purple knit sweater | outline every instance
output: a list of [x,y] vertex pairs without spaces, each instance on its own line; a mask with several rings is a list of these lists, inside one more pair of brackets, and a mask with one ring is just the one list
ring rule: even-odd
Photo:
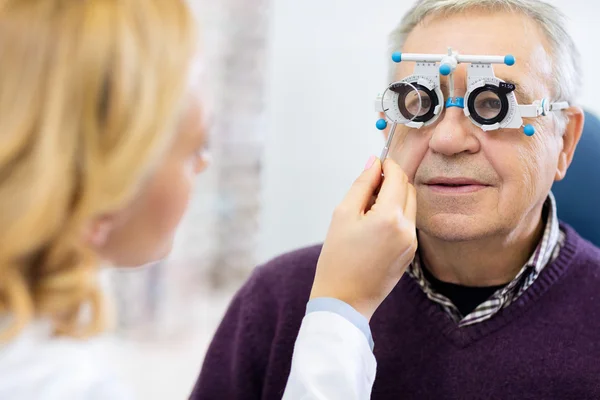
[[[582,238],[568,226],[562,224],[561,228],[566,232],[566,242],[557,260],[545,268],[533,285],[514,303],[489,320],[470,327],[458,328],[438,305],[430,301],[412,279],[405,275],[371,320],[378,369],[372,399],[561,399],[600,399],[600,250]],[[294,343],[305,311],[320,250],[318,246],[297,251],[280,257],[257,269],[233,300],[209,349],[198,381],[191,396],[193,400],[264,399],[281,399],[290,369]]]

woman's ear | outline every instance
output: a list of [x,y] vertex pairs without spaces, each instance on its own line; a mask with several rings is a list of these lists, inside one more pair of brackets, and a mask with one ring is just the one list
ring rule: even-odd
[[84,241],[92,247],[96,249],[102,248],[105,244],[110,233],[113,228],[115,218],[111,215],[105,215],[95,218],[85,227],[83,235],[84,235]]
[[583,110],[579,107],[571,107],[565,111],[568,116],[568,123],[562,136],[562,140],[563,144],[562,149],[559,154],[559,158],[555,175],[555,181],[559,181],[564,178],[571,163],[578,143],[581,137],[585,119]]

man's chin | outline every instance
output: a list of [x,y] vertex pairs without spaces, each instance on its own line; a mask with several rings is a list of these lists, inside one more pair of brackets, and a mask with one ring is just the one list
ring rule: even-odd
[[480,219],[475,216],[470,215],[445,213],[443,214],[438,214],[425,218],[421,218],[417,223],[418,230],[436,239],[448,242],[462,242],[476,240],[488,235],[489,233]]

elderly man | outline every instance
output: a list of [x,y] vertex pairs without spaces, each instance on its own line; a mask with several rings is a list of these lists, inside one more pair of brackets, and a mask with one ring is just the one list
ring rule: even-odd
[[[533,0],[422,0],[414,6],[391,36],[394,52],[444,54],[449,46],[463,54],[484,55],[514,54],[517,64],[494,66],[495,76],[512,84],[519,105],[531,104],[538,99],[569,103],[567,108],[534,118],[525,118],[529,136],[522,129],[508,128],[486,131],[472,122],[459,107],[446,107],[435,122],[418,128],[398,127],[390,154],[404,170],[417,192],[418,253],[406,274],[370,320],[378,366],[372,399],[549,399],[600,399],[600,251],[559,220],[550,187],[565,176],[583,128],[583,113],[575,104],[580,85],[577,53],[560,13],[549,5]],[[281,399],[288,377],[295,340],[306,308],[321,247],[310,247],[280,257],[259,268],[234,299],[212,343],[192,398],[201,399]],[[455,96],[465,96],[467,65],[459,64],[454,72]],[[393,81],[411,75],[415,64],[402,62],[393,72]],[[447,77],[441,77],[445,97],[449,97]]]

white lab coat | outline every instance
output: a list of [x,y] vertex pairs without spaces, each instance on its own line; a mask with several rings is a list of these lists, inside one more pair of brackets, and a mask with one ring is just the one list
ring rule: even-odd
[[[0,400],[61,400],[65,399],[90,400],[129,400],[134,398],[133,392],[119,382],[101,355],[102,345],[98,346],[92,341],[50,338],[48,327],[37,324],[22,333],[18,339],[0,347]],[[365,334],[350,321],[336,313],[328,311],[311,312],[305,316],[295,345],[291,371],[283,400],[369,400],[376,372],[376,362]]]
[[134,400],[134,392],[120,381],[111,368],[110,360],[104,356],[104,342],[102,338],[84,341],[66,338],[51,337],[50,324],[39,322],[30,326],[11,342],[0,344],[0,399],[7,400]]
[[291,370],[283,400],[365,400],[370,398],[376,372],[376,361],[365,334],[347,319],[333,312],[321,311],[307,314],[303,320],[295,346]]

